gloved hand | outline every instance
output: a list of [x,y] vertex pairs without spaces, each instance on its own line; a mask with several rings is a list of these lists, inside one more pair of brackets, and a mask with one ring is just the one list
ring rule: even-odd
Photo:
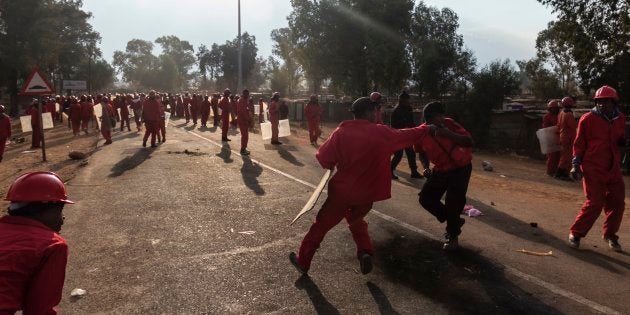
[[426,179],[427,178],[431,177],[432,173],[432,172],[430,168],[426,168],[425,170],[424,168],[423,175]]
[[579,165],[573,165],[572,170],[571,168],[570,174],[572,178],[573,179],[577,181],[581,180],[583,176],[583,174]]

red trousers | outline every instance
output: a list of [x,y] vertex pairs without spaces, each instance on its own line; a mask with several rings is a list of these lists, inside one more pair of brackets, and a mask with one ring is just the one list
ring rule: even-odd
[[79,120],[72,120],[71,123],[74,136],[75,135],[79,134],[80,132],[81,125],[81,121]]
[[241,135],[241,148],[242,150],[247,148],[248,142],[248,140],[249,124],[247,120],[239,119],[238,120],[238,125]]
[[318,119],[309,119],[308,122],[308,126],[310,142],[316,142],[321,133],[320,128],[320,120]]
[[159,126],[157,121],[145,121],[145,132],[143,140],[143,143],[146,143],[149,137],[150,135],[151,137],[151,146],[155,146],[156,142],[156,138],[159,127]]
[[82,130],[86,130],[87,132],[88,128],[88,124],[90,121],[90,119],[88,118],[82,118],[81,122],[81,126]]
[[219,120],[218,107],[217,105],[212,105],[213,120],[213,124],[216,128],[219,124]]
[[196,109],[191,109],[191,113],[192,119],[194,124],[197,124],[198,117],[199,115],[199,111]]
[[570,229],[572,235],[579,237],[585,237],[601,213],[603,208],[605,215],[605,219],[603,227],[603,235],[608,238],[615,239],[619,238],[616,234],[620,227],[625,207],[625,185],[620,171],[614,172],[614,174],[604,170],[592,169],[582,166],[584,174],[583,181],[583,186],[586,200],[576,218]]
[[163,118],[159,121],[158,125],[159,129],[157,133],[158,133],[158,139],[161,139],[161,141],[165,141],[166,131],[166,127],[165,123],[166,123],[164,118]]
[[122,115],[121,120],[121,125],[120,129],[122,132],[126,123],[127,127],[127,128],[130,132],[130,120],[129,116]]
[[103,137],[106,141],[107,142],[111,142],[112,140],[111,136],[112,134],[111,129],[107,129],[101,128],[101,133]]
[[274,141],[278,141],[279,131],[279,121],[277,120],[270,120],[271,126],[272,135],[271,139],[272,143]]
[[221,126],[222,132],[222,139],[226,139],[227,137],[229,126],[230,120],[229,122],[230,117],[228,112],[223,111],[222,115],[221,116],[222,122]]
[[560,158],[561,152],[554,152],[552,153],[548,153],[547,156],[547,164],[546,162],[547,170],[547,174],[551,175],[555,175],[558,169],[558,166]]
[[329,195],[318,214],[315,221],[312,225],[302,241],[299,251],[298,258],[298,262],[304,270],[309,270],[313,256],[323,240],[328,231],[337,225],[341,220],[345,218],[357,247],[357,258],[362,252],[373,254],[374,252],[373,245],[368,232],[368,223],[363,219],[372,208],[373,203],[369,203],[361,205],[352,205],[345,202],[341,196],[335,196]]
[[209,116],[209,112],[203,112],[201,115],[201,124],[202,126],[206,126]]
[[571,165],[573,153],[573,145],[572,140],[571,142],[561,143],[562,147],[562,149],[560,152],[560,157],[558,165],[558,170],[568,171],[571,169],[572,165]]
[[2,161],[4,152],[5,150],[6,143],[7,137],[1,136],[0,137],[0,162]]
[[184,114],[187,124],[190,120],[191,116],[190,106],[186,105],[184,105]]

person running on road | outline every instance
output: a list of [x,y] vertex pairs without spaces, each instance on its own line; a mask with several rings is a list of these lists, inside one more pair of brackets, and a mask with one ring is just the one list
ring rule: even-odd
[[321,121],[322,109],[318,101],[317,95],[311,95],[308,103],[305,107],[305,116],[307,119],[309,133],[309,137],[311,145],[315,146],[317,145],[317,141],[321,133],[320,125]]
[[[557,100],[551,100],[547,106],[547,114],[544,115],[542,119],[542,128],[547,128],[551,127],[556,126],[558,121],[559,106]],[[557,172],[559,160],[560,160],[560,151],[555,152],[547,153],[547,160],[546,164],[547,170],[547,174],[550,176],[555,176]]]
[[0,162],[2,162],[5,149],[6,142],[11,136],[11,120],[9,116],[5,114],[6,109],[4,105],[0,105]]
[[621,155],[619,147],[626,145],[625,132],[626,119],[624,114],[619,111],[618,104],[619,97],[616,90],[606,84],[596,91],[594,98],[596,105],[590,112],[582,116],[577,126],[577,135],[573,147],[573,156],[571,175],[576,180],[582,179],[586,200],[570,229],[569,243],[572,248],[579,248],[581,238],[585,237],[604,209],[605,219],[603,226],[603,238],[614,251],[621,252],[622,248],[618,241],[617,233],[621,224],[625,207],[625,187],[621,169]]
[[243,155],[248,155],[251,153],[247,150],[248,140],[249,126],[250,122],[249,109],[249,91],[246,89],[242,91],[242,94],[237,103],[237,119],[238,125],[241,135],[241,146],[240,153]]
[[271,142],[272,145],[281,145],[282,143],[278,140],[279,134],[280,102],[280,95],[278,92],[274,92],[270,101],[268,111],[269,109],[269,120],[271,124],[271,129],[272,133]]
[[576,136],[577,122],[571,109],[574,105],[574,100],[569,97],[564,97],[561,103],[563,109],[558,116],[558,123],[557,123],[561,147],[562,145],[562,150],[560,154],[560,158],[556,175],[556,178],[562,180],[570,180],[569,173],[571,166],[573,143]]
[[9,189],[6,200],[10,201],[7,214],[0,219],[0,314],[13,314],[20,310],[25,314],[57,314],[55,307],[61,300],[68,254],[68,246],[65,240],[58,234],[64,221],[62,212],[65,205],[75,203],[68,199],[65,186],[56,174],[49,172],[35,172],[22,175],[16,179]]
[[[438,126],[429,136],[423,138],[415,146],[420,156],[420,160],[424,168],[424,175],[427,179],[419,194],[419,202],[421,206],[437,218],[440,223],[446,222],[445,242],[442,247],[446,250],[453,250],[458,248],[458,238],[461,233],[461,228],[465,221],[460,215],[466,203],[466,195],[472,169],[472,146],[473,142],[469,132],[452,119],[445,117],[445,106],[439,102],[431,102],[424,107],[423,114],[425,122],[422,126]],[[431,171],[429,162],[433,163],[434,167]],[[446,194],[444,204],[440,199]]]
[[374,250],[364,218],[370,210],[374,202],[391,198],[391,176],[389,158],[393,152],[412,145],[427,135],[432,127],[425,125],[409,129],[393,129],[388,126],[374,123],[375,103],[365,96],[354,101],[351,108],[355,119],[342,122],[318,150],[316,156],[321,166],[326,169],[338,169],[330,180],[328,187],[328,197],[316,217],[315,221],[303,239],[298,254],[291,252],[289,256],[290,261],[303,275],[309,271],[313,257],[328,231],[345,218],[357,247],[356,256],[359,260],[362,274],[368,274],[372,268],[372,257]]
[[[396,129],[411,128],[416,126],[413,116],[413,110],[410,103],[410,95],[404,90],[399,96],[399,100],[398,104],[394,109],[391,116],[391,127]],[[417,171],[416,155],[413,146],[412,146],[396,151],[393,156],[391,162],[391,178],[397,181],[398,177],[395,173],[396,168],[400,162],[404,153],[406,154],[411,173],[411,178],[420,178],[424,177]]]

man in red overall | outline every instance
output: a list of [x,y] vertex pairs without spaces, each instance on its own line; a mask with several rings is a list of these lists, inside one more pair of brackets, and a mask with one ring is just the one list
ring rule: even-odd
[[622,251],[617,234],[620,227],[625,207],[625,187],[621,169],[621,155],[619,147],[625,145],[625,115],[619,111],[617,102],[619,98],[615,89],[605,85],[596,91],[594,98],[596,105],[590,112],[582,116],[578,124],[577,135],[573,148],[573,167],[570,174],[577,180],[583,177],[583,187],[586,199],[570,230],[569,243],[572,248],[579,248],[581,238],[585,237],[603,210],[605,214],[605,220],[603,226],[603,238],[608,244],[611,249],[618,252]]
[[81,127],[85,134],[88,134],[88,126],[89,122],[93,119],[94,115],[94,104],[84,96],[82,96],[81,99]]
[[66,204],[74,204],[67,197],[65,186],[56,174],[48,172],[35,172],[22,175],[16,179],[9,189],[6,200],[10,201],[7,215],[0,218],[0,314],[13,314],[20,310],[25,314],[57,314],[55,307],[61,300],[68,254],[67,242],[58,234],[64,221],[62,210]]
[[134,119],[136,124],[137,131],[140,132],[142,129],[142,103],[143,103],[138,94],[135,94],[133,100],[132,98],[130,106],[133,111],[134,115]]
[[207,122],[209,118],[211,106],[211,102],[209,100],[209,96],[205,95],[204,98],[203,102],[201,104],[201,110],[200,108],[201,116],[201,127],[207,127]]
[[193,121],[193,125],[197,125],[197,121],[198,121],[201,108],[201,95],[193,94],[191,102],[191,107],[190,112],[191,110],[191,116]]
[[32,140],[32,144],[31,148],[41,148],[41,132],[42,134],[41,127],[40,114],[38,109],[37,100],[34,100],[30,108],[26,112],[26,114],[31,116]]
[[76,98],[71,99],[71,104],[69,110],[69,119],[71,122],[72,129],[74,136],[78,136],[80,134],[81,124],[81,105]]
[[219,123],[220,119],[219,121],[220,116],[218,112],[218,105],[220,98],[220,94],[218,93],[214,93],[211,99],[211,106],[213,118],[213,125],[214,127],[218,127]]
[[271,145],[281,145],[282,143],[278,140],[279,135],[280,105],[280,95],[278,92],[274,92],[270,101],[268,109],[269,113],[269,119],[271,126],[272,135],[271,140]]
[[127,126],[127,130],[131,132],[130,125],[130,119],[129,102],[132,100],[131,95],[122,95],[119,97],[119,101],[118,105],[120,109],[120,116],[121,122],[120,131],[123,131],[125,125]]
[[[556,126],[558,121],[559,106],[557,100],[551,100],[548,104],[547,109],[548,113],[543,116],[542,121],[542,128],[546,128]],[[547,173],[549,176],[553,176],[557,173],[558,165],[560,158],[560,151],[556,152],[547,153]]]
[[156,98],[156,92],[152,90],[149,93],[149,97],[144,103],[142,112],[146,130],[143,139],[143,147],[146,147],[147,140],[151,135],[151,147],[153,148],[157,147],[156,142],[156,137],[159,130],[159,123],[161,116],[160,108],[161,106],[160,102]]
[[190,120],[191,116],[191,110],[192,100],[188,93],[185,93],[185,96],[183,100],[183,106],[184,116],[187,124]]
[[[461,233],[461,228],[465,221],[460,215],[466,205],[466,195],[472,169],[472,138],[467,130],[453,120],[445,117],[445,106],[438,102],[431,102],[424,107],[423,115],[426,122],[420,126],[437,126],[437,130],[414,145],[419,154],[421,163],[424,167],[424,175],[427,179],[419,194],[419,203],[441,223],[446,222],[445,242],[443,246],[443,250],[454,250],[458,248],[458,237]],[[440,199],[446,194],[444,204]],[[431,162],[434,166],[431,171],[430,166]]]
[[11,121],[9,116],[5,114],[5,106],[0,105],[0,162],[2,162],[4,152],[7,139],[10,139],[11,135]]
[[577,122],[571,109],[574,105],[573,99],[569,97],[565,97],[561,103],[563,109],[558,116],[558,128],[560,143],[562,147],[556,178],[563,180],[570,180],[569,172],[571,165],[573,143],[576,136]]
[[231,93],[229,89],[225,89],[223,97],[218,105],[221,110],[221,116],[222,142],[232,141],[227,137],[229,127],[231,107],[230,96]]
[[317,141],[321,133],[320,124],[321,120],[322,110],[321,106],[319,105],[317,95],[311,95],[309,102],[305,107],[305,116],[307,119],[308,128],[309,132],[309,137],[311,145],[317,145]]
[[246,89],[242,91],[242,94],[237,103],[237,113],[238,117],[237,121],[238,125],[241,135],[241,146],[240,153],[243,155],[248,155],[251,153],[247,150],[248,140],[248,136],[250,120],[249,107],[249,91]]
[[107,97],[103,97],[99,100],[102,107],[101,126],[101,133],[103,137],[106,141],[105,141],[104,145],[108,145],[112,143],[112,129],[115,122],[115,112]]
[[374,124],[375,103],[365,96],[356,100],[350,107],[355,119],[342,122],[318,150],[316,157],[323,168],[328,169],[338,168],[328,185],[328,197],[302,242],[298,254],[290,253],[289,258],[292,264],[303,274],[309,271],[314,254],[328,231],[345,218],[357,247],[356,253],[363,274],[369,273],[372,268],[372,257],[374,250],[368,231],[368,225],[364,218],[370,210],[374,202],[389,199],[391,195],[391,178],[389,158],[393,152],[410,146],[429,133],[430,127],[424,126],[408,129],[394,129],[384,125]]

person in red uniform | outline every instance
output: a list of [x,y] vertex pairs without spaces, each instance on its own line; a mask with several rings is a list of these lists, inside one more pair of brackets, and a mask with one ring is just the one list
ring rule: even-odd
[[11,136],[11,121],[9,116],[5,114],[6,109],[4,105],[0,105],[0,162],[2,162],[5,149],[6,142]]
[[130,117],[129,104],[132,99],[131,95],[121,95],[120,98],[119,109],[120,107],[120,116],[121,122],[120,131],[123,131],[126,124],[128,132],[129,131],[131,131],[130,126]]
[[69,110],[69,120],[71,121],[72,129],[74,136],[78,136],[80,134],[81,122],[81,105],[75,97],[73,100],[72,98],[71,104]]
[[147,140],[151,135],[151,147],[153,148],[157,147],[156,142],[156,137],[159,130],[159,122],[161,118],[161,113],[160,109],[161,105],[159,101],[156,97],[156,91],[150,90],[148,99],[143,103],[143,120],[145,124],[145,133],[143,139],[143,147],[146,147]]
[[230,97],[230,111],[229,113],[231,118],[230,123],[231,126],[236,129],[237,127],[237,118],[236,116],[238,96],[232,95]]
[[0,219],[0,314],[13,314],[20,310],[25,314],[57,314],[56,307],[61,300],[68,254],[67,242],[58,234],[64,221],[62,211],[65,205],[75,203],[68,199],[64,184],[56,174],[49,172],[34,172],[22,175],[16,179],[9,189],[6,200],[10,201],[7,214]]
[[342,122],[317,151],[316,158],[324,169],[338,169],[328,183],[328,197],[316,217],[315,221],[303,239],[298,254],[291,252],[289,258],[292,264],[303,274],[309,271],[314,254],[328,231],[345,218],[357,247],[356,256],[359,260],[362,274],[368,274],[372,268],[372,257],[374,250],[364,218],[370,210],[374,202],[391,198],[391,184],[389,158],[393,152],[412,145],[429,133],[431,127],[426,125],[409,129],[394,129],[384,125],[374,124],[375,103],[365,96],[354,101],[351,108],[355,119]]
[[557,125],[559,134],[560,142],[562,149],[556,175],[556,178],[563,180],[570,180],[569,171],[571,167],[572,151],[573,143],[576,136],[577,122],[571,109],[574,105],[574,100],[569,97],[564,97],[561,103],[563,108],[558,117],[558,121]]
[[[472,138],[467,130],[453,120],[445,117],[445,106],[439,102],[431,102],[424,107],[423,114],[425,121],[421,126],[437,126],[437,130],[414,145],[419,154],[421,163],[424,167],[424,175],[427,179],[419,194],[419,202],[421,206],[437,218],[440,223],[446,222],[446,240],[443,246],[443,250],[454,250],[458,248],[458,238],[461,233],[461,228],[465,221],[460,215],[466,203],[466,195],[472,169]],[[440,199],[446,194],[444,204]],[[431,170],[429,161],[435,166]]]
[[231,91],[225,88],[223,97],[218,105],[222,112],[221,116],[222,142],[232,141],[227,138],[229,126],[231,107],[230,97]]
[[220,98],[220,94],[218,93],[214,93],[211,99],[211,106],[213,118],[213,125],[214,127],[218,127],[220,119],[220,116],[218,112],[218,106]]
[[[547,109],[548,113],[543,116],[542,121],[542,128],[546,128],[556,126],[558,121],[559,106],[557,100],[551,100],[548,104]],[[550,176],[555,176],[557,173],[558,165],[560,158],[560,152],[555,152],[547,153],[547,164],[546,162],[547,170],[547,174]]]
[[247,150],[248,140],[249,126],[250,122],[249,107],[249,91],[246,89],[242,91],[242,94],[237,103],[237,121],[238,125],[241,135],[241,146],[240,153],[243,155],[248,155],[251,153]]
[[201,126],[207,128],[207,122],[209,118],[211,106],[211,102],[209,100],[209,96],[205,95],[204,98],[203,103],[202,101],[200,110],[201,114]]
[[26,112],[26,114],[31,116],[32,140],[32,144],[31,148],[41,148],[41,124],[40,115],[37,103],[37,100],[33,100],[30,108]]
[[375,102],[376,106],[375,113],[374,111],[375,117],[374,122],[378,124],[383,124],[381,106],[382,95],[378,92],[372,92],[370,95],[370,99],[374,102]]
[[605,214],[605,220],[603,226],[603,238],[614,251],[621,252],[622,248],[618,241],[617,233],[620,228],[625,207],[625,187],[621,169],[621,155],[619,147],[626,145],[625,132],[626,120],[624,114],[619,111],[618,104],[619,97],[615,89],[605,85],[596,91],[594,98],[596,105],[590,112],[582,116],[578,124],[577,135],[573,147],[573,156],[571,175],[576,180],[582,179],[586,200],[570,229],[569,241],[570,247],[579,248],[581,238],[585,237],[603,210]]
[[134,115],[134,119],[136,124],[136,127],[138,132],[142,131],[142,102],[139,95],[135,94],[131,102],[130,106],[133,111]]
[[190,120],[191,116],[191,110],[192,100],[189,94],[190,93],[185,93],[185,95],[183,101],[183,105],[182,103],[184,115],[187,124]]
[[193,121],[193,125],[197,125],[197,123],[199,116],[201,108],[201,96],[196,94],[193,94],[191,102],[191,116]]
[[280,95],[278,92],[274,92],[270,101],[268,111],[269,109],[269,120],[271,124],[272,135],[271,140],[271,145],[279,145],[283,144],[278,140],[279,133],[280,103]]
[[305,107],[305,116],[307,119],[309,134],[310,143],[315,146],[317,145],[317,141],[321,133],[320,125],[321,121],[322,109],[318,101],[317,95],[311,95],[309,102]]
[[176,117],[181,118],[183,117],[184,111],[183,107],[184,107],[182,98],[180,94],[176,94],[175,99]]
[[88,134],[88,126],[89,122],[93,119],[94,113],[94,104],[84,96],[82,96],[81,99],[81,105],[80,103],[81,109],[81,127],[85,134]]
[[115,122],[115,111],[109,101],[108,97],[103,97],[99,100],[102,107],[101,126],[101,133],[103,137],[106,141],[105,141],[104,145],[108,145],[112,143],[112,129]]

